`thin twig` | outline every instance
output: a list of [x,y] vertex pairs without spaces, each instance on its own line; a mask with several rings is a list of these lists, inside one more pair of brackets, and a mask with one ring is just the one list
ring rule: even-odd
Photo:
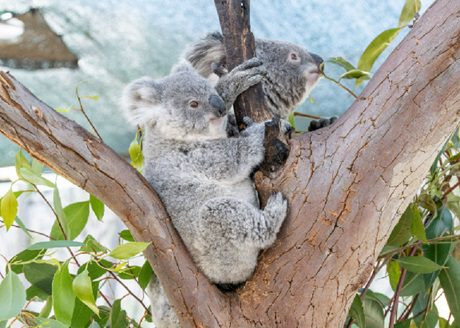
[[308,114],[303,113],[299,112],[294,112],[293,115],[296,116],[308,118],[318,120],[322,118],[319,116]]
[[103,142],[103,140],[101,136],[98,132],[96,128],[89,117],[85,111],[83,105],[82,106],[81,96],[80,98],[78,87],[76,89],[76,95],[79,105],[81,111],[84,116],[92,128],[96,135],[97,135],[101,142]]
[[322,74],[324,78],[334,83],[347,92],[351,95],[356,99],[360,98],[350,89],[344,85],[340,83],[340,82],[325,74],[324,70],[322,73]]

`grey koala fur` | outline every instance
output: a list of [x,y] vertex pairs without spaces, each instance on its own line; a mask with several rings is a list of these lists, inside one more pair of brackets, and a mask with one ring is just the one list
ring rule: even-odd
[[[263,140],[265,124],[252,124],[236,138],[228,138],[226,133],[227,111],[238,94],[260,81],[266,72],[258,59],[252,59],[230,71],[218,86],[225,99],[221,98],[216,90],[208,81],[193,70],[190,65],[180,66],[170,75],[157,81],[146,77],[134,81],[125,88],[122,99],[125,114],[132,123],[143,126],[145,133],[143,144],[145,161],[144,175],[157,192],[164,203],[173,223],[197,266],[215,284],[238,284],[248,279],[255,268],[260,250],[270,247],[274,241],[287,212],[287,202],[280,193],[272,194],[264,210],[260,209],[256,192],[250,177],[252,171],[264,158]],[[160,283],[151,283],[152,315],[157,327],[178,327],[179,323],[166,298]]]
[[[261,59],[267,71],[267,76],[262,82],[267,109],[274,115],[286,118],[295,107],[307,98],[310,92],[320,77],[319,65],[324,61],[317,55],[309,52],[304,48],[288,42],[257,39],[255,41],[257,58]],[[204,38],[190,45],[183,56],[185,60],[190,62],[197,71],[204,77],[213,79],[213,73],[219,75],[225,72],[226,60],[222,34],[215,32],[208,35]]]

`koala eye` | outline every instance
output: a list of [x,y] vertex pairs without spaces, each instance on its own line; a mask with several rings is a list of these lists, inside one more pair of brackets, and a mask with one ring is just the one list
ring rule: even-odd
[[192,100],[189,102],[189,106],[192,108],[198,108],[199,104],[198,101],[194,100]]
[[290,52],[288,57],[288,61],[292,63],[300,63],[301,59],[300,55],[296,52]]

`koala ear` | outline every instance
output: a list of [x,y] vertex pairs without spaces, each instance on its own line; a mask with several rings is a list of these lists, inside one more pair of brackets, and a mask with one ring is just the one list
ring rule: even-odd
[[155,107],[159,105],[161,100],[161,84],[149,77],[143,77],[133,81],[124,88],[122,96],[122,105],[123,111],[128,121],[135,125],[144,125],[155,121],[158,114]]

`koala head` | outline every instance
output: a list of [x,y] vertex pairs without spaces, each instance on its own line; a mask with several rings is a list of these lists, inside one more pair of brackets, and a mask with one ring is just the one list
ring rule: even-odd
[[170,75],[164,78],[156,80],[149,77],[144,77],[132,82],[124,89],[122,97],[122,105],[126,116],[131,123],[139,125],[149,130],[153,129],[157,133],[161,134],[164,138],[185,140],[208,139],[226,137],[227,114],[224,102],[208,81],[188,66],[184,65],[178,68]]
[[301,47],[291,43],[281,41],[261,40],[256,40],[257,52],[257,57],[263,61],[268,73],[267,77],[263,84],[266,91],[268,105],[276,105],[280,112],[286,111],[286,116],[292,108],[305,99],[309,94],[311,90],[318,80],[321,74],[320,69],[320,64],[324,61],[317,55],[309,52],[305,49]]

